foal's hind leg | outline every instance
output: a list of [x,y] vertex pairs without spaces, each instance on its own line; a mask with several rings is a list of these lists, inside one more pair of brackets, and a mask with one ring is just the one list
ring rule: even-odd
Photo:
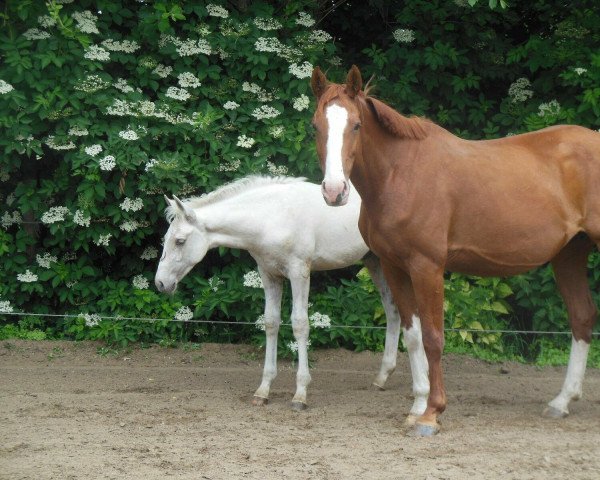
[[265,305],[264,320],[266,339],[265,359],[262,380],[260,386],[256,391],[252,403],[258,406],[267,404],[270,390],[271,384],[277,374],[277,353],[278,333],[281,321],[282,278],[280,277],[271,275],[259,267],[259,270],[263,284],[265,295]]
[[363,260],[365,266],[369,271],[372,280],[379,292],[384,310],[386,315],[386,330],[385,347],[381,367],[373,383],[379,389],[383,390],[388,377],[392,374],[396,367],[398,346],[400,331],[400,317],[397,309],[393,301],[391,292],[384,277],[378,257],[373,254],[368,254]]
[[543,414],[550,417],[566,417],[569,413],[568,406],[571,400],[578,400],[582,394],[582,384],[585,372],[588,353],[591,336],[597,313],[597,309],[592,299],[587,278],[587,258],[594,245],[587,237],[576,237],[551,261],[560,293],[566,304],[572,331],[572,344],[567,372],[562,389],[558,396],[551,401]]

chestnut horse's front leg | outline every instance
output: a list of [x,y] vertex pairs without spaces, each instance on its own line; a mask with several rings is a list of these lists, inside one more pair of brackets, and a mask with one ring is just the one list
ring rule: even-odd
[[436,263],[425,257],[412,258],[409,264],[409,272],[421,320],[423,342],[429,366],[430,392],[426,409],[423,415],[417,419],[415,426],[415,433],[421,436],[430,436],[439,432],[439,425],[436,418],[446,409],[446,396],[441,365],[441,357],[444,345],[444,322],[443,311],[444,289],[443,266]]

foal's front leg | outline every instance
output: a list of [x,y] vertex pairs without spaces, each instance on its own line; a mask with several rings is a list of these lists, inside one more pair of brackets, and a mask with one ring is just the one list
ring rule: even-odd
[[278,333],[281,321],[282,277],[274,276],[266,272],[259,266],[259,270],[263,284],[265,295],[265,306],[264,319],[266,338],[265,358],[262,381],[259,387],[254,394],[253,405],[261,406],[267,404],[271,385],[277,374],[277,353]]
[[310,284],[310,272],[309,268],[303,266],[293,273],[291,271],[289,278],[291,283],[293,302],[291,318],[293,331],[297,344],[298,364],[296,392],[292,400],[292,408],[295,410],[304,410],[307,406],[306,400],[307,392],[307,387],[311,380],[308,363],[308,341],[309,333],[308,310],[308,299]]

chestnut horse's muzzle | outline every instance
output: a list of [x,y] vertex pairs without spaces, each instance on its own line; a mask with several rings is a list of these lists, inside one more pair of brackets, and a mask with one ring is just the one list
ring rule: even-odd
[[347,203],[350,191],[349,183],[345,180],[339,181],[327,181],[323,180],[321,187],[322,194],[325,201],[329,206],[341,206]]

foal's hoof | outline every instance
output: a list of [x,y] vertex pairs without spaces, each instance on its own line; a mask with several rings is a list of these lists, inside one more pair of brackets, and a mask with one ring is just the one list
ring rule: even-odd
[[266,406],[268,403],[268,398],[258,397],[259,396],[254,396],[252,401],[252,405],[257,406]]
[[552,406],[547,406],[543,412],[543,416],[547,418],[558,419],[567,417],[569,414],[568,412],[562,411]]
[[304,403],[299,401],[292,401],[291,404],[292,410],[297,411],[303,411],[307,409],[307,404]]
[[440,430],[439,425],[425,424],[416,423],[413,428],[411,436],[422,437],[431,437],[437,434]]
[[375,382],[373,382],[372,385],[379,391],[385,391],[385,387],[384,386],[379,384]]

